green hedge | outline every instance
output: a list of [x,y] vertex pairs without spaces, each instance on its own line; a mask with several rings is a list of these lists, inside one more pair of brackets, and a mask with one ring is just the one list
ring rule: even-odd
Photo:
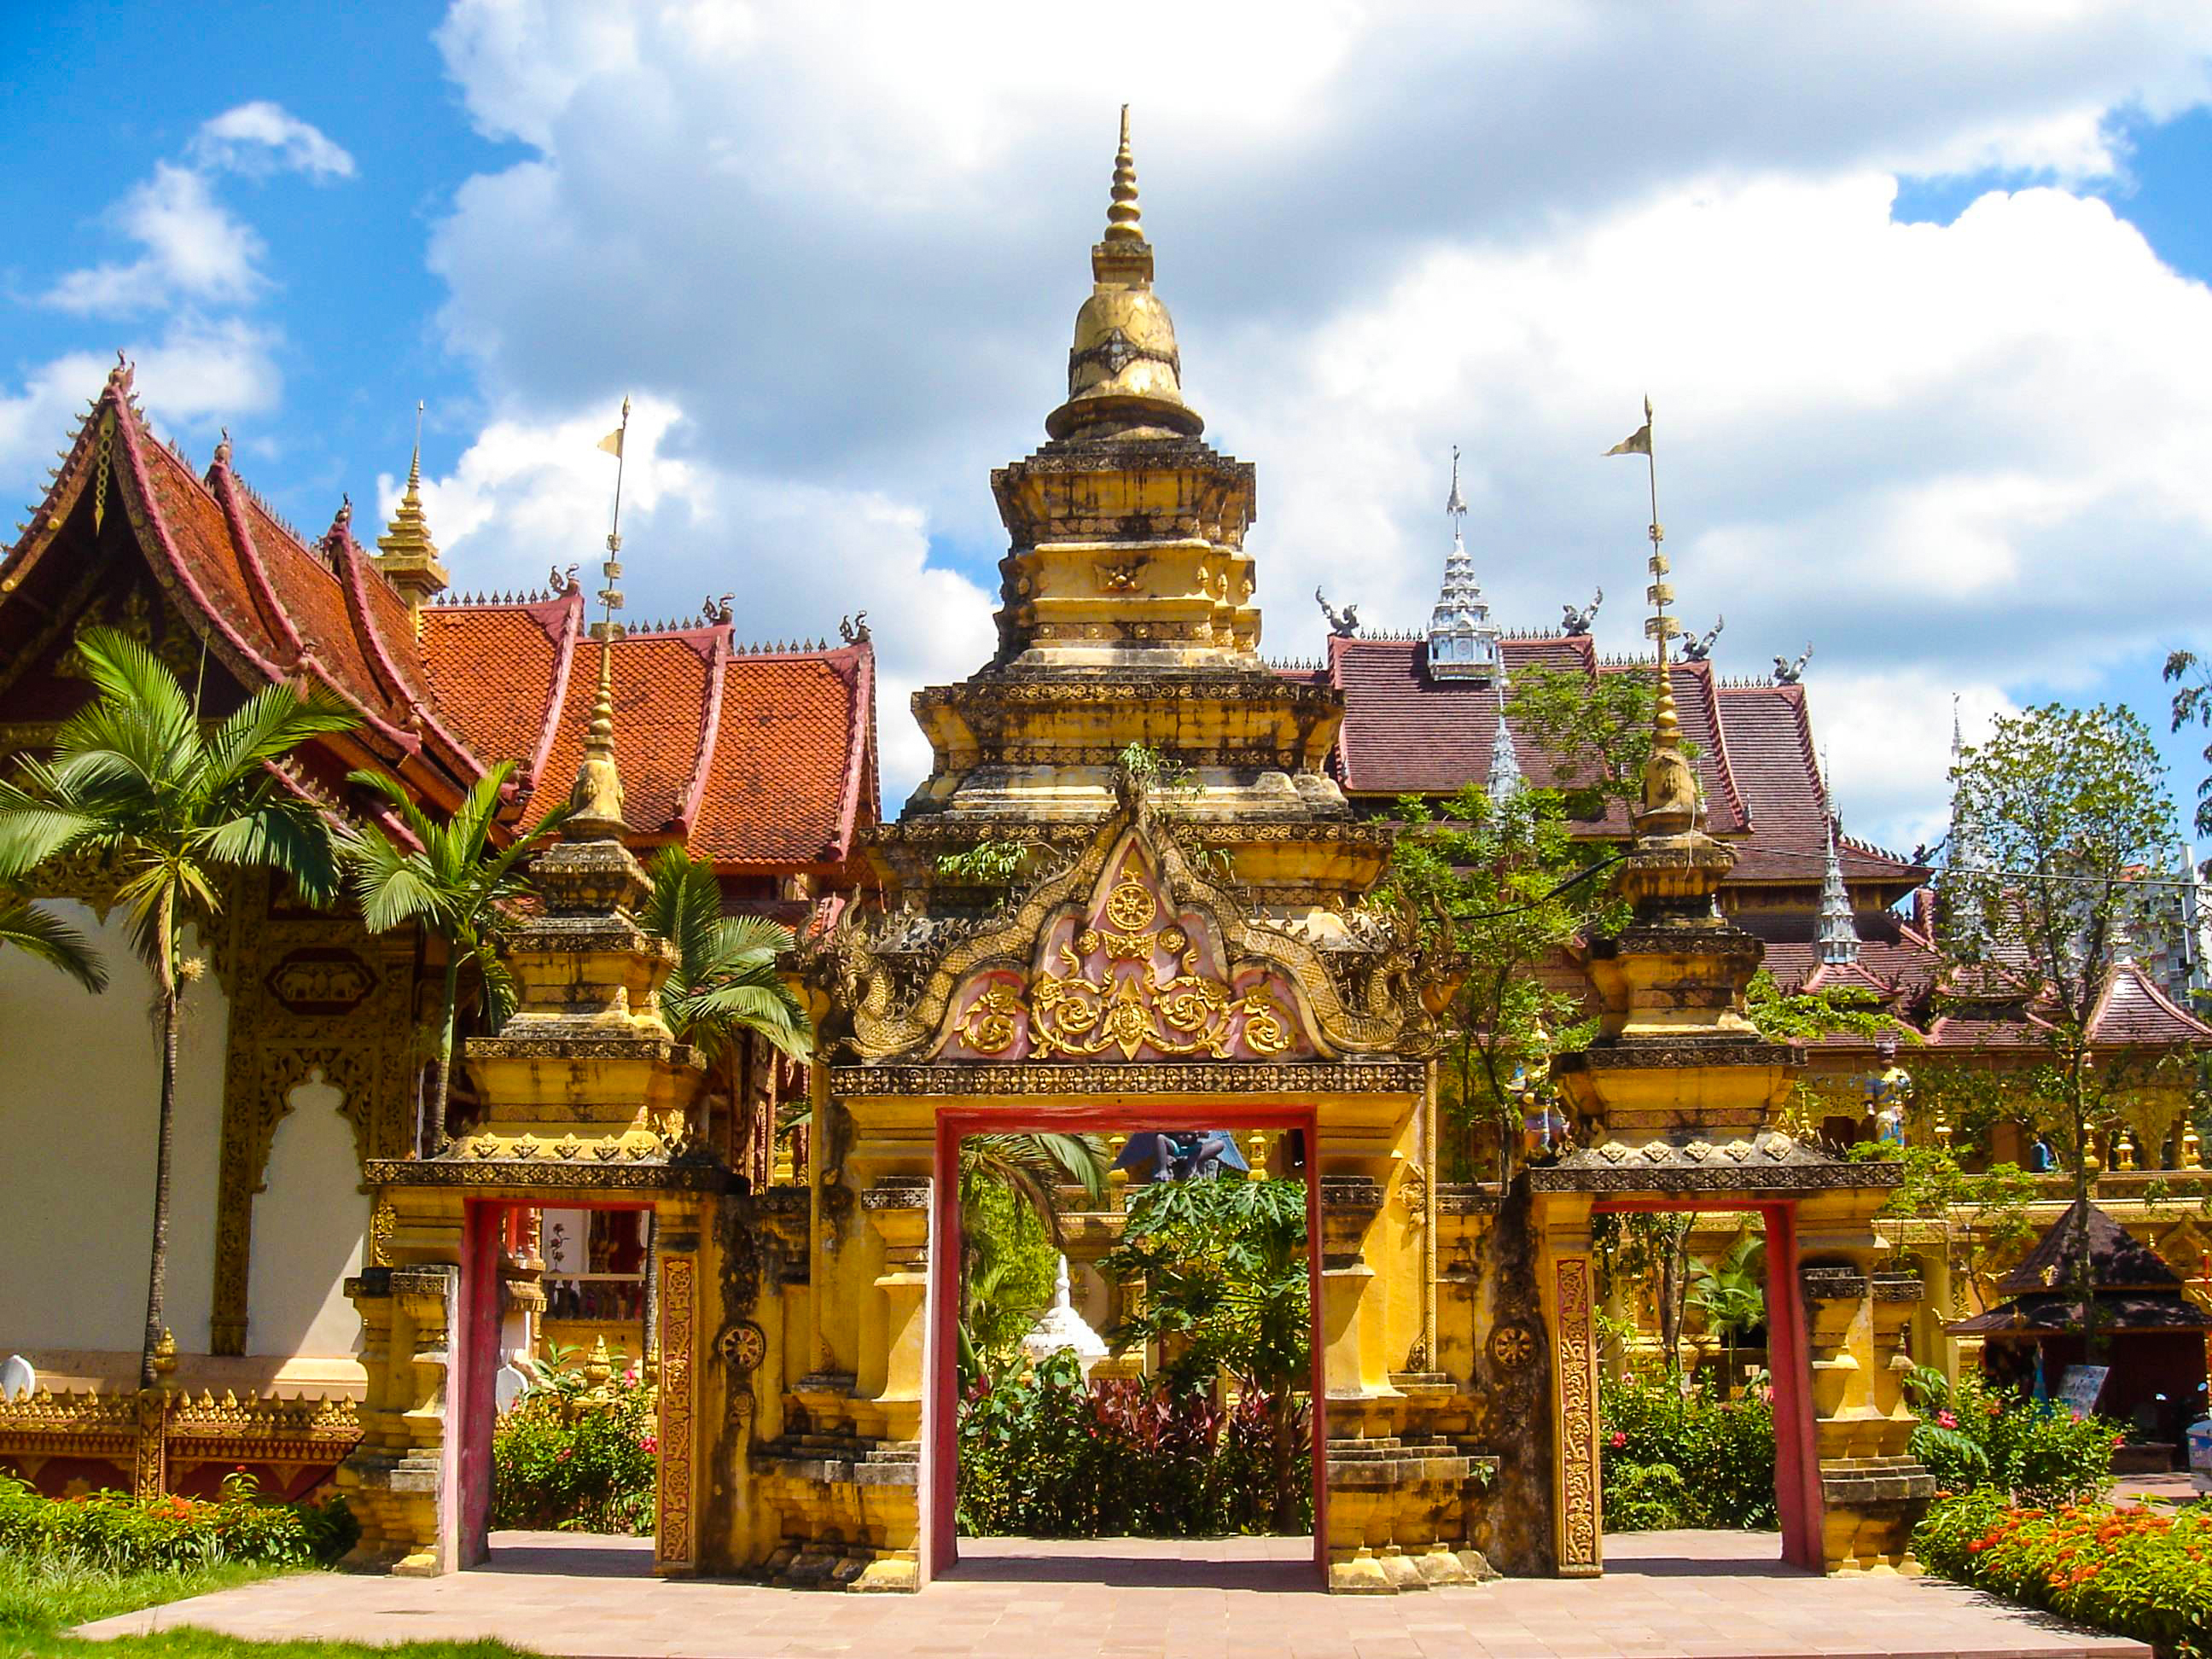
[[1905,1380],[1909,1401],[1920,1418],[1908,1449],[1934,1476],[1938,1493],[1962,1493],[1987,1486],[2027,1504],[2050,1505],[2083,1502],[2103,1497],[2112,1484],[2111,1458],[2123,1437],[2119,1424],[2094,1415],[2077,1419],[2063,1407],[1990,1387],[1972,1374],[1954,1385],[1933,1368],[1916,1367]]
[[1778,1526],[1775,1486],[1775,1435],[1771,1404],[1762,1388],[1741,1400],[1723,1402],[1695,1386],[1687,1393],[1672,1378],[1634,1375],[1600,1382],[1603,1516],[1607,1531],[1624,1532],[1677,1528],[1771,1530]]
[[1916,1532],[1913,1548],[1928,1571],[2155,1645],[2163,1655],[2212,1656],[2212,1505],[2196,1504],[2171,1516],[2142,1506],[2079,1504],[2054,1509],[2014,1507],[2002,1492],[1991,1488],[1940,1501]]
[[200,1567],[233,1561],[296,1566],[335,1562],[358,1538],[358,1526],[340,1496],[319,1504],[264,1500],[250,1476],[233,1475],[214,1502],[167,1496],[143,1500],[118,1492],[99,1492],[77,1498],[48,1499],[14,1476],[0,1474],[0,1552],[32,1560],[60,1559],[115,1573]]

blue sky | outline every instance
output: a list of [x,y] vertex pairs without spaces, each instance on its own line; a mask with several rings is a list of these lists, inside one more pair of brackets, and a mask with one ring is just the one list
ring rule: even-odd
[[[422,398],[432,523],[461,587],[519,587],[595,552],[607,478],[590,446],[627,391],[639,404],[629,584],[638,616],[682,614],[727,591],[753,637],[818,636],[867,607],[883,657],[889,805],[927,763],[901,704],[914,686],[964,674],[987,655],[998,532],[986,473],[1040,441],[1102,210],[1115,104],[1133,102],[1145,205],[1195,399],[1221,447],[1260,465],[1259,562],[1271,654],[1317,653],[1316,580],[1382,627],[1416,626],[1441,569],[1448,447],[1468,451],[1469,544],[1502,621],[1533,629],[1605,585],[1604,645],[1636,649],[1641,481],[1595,455],[1658,403],[1666,511],[1686,617],[1729,617],[1717,661],[1745,678],[1814,642],[1809,684],[1852,829],[1908,846],[1938,823],[1952,693],[1974,721],[2043,696],[2129,701],[2162,732],[2164,651],[2212,646],[2212,501],[2200,459],[2212,434],[2211,18],[2186,4],[1873,6],[1841,13],[1621,4],[1127,7],[1132,37],[1168,42],[1106,72],[1079,20],[1030,6],[632,4],[609,0],[459,0],[453,5],[12,8],[0,33],[17,74],[0,172],[19,229],[4,259],[0,475],[25,501],[115,347],[131,350],[155,419],[200,457],[228,422],[246,476],[311,532],[349,489],[367,516],[387,511]],[[2202,770],[2187,738],[2166,739],[2183,795]]]

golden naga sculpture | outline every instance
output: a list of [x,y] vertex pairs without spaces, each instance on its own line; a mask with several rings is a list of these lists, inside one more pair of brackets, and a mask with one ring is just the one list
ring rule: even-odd
[[1363,908],[1346,917],[1346,938],[1325,948],[1305,933],[1250,913],[1227,882],[1204,876],[1156,806],[1146,779],[1123,768],[1113,806],[1075,858],[1037,880],[1001,920],[931,932],[920,951],[907,948],[914,918],[848,909],[827,943],[827,964],[852,1024],[846,1042],[861,1060],[1010,1057],[1024,1047],[1028,1059],[1231,1057],[1433,1053],[1442,1038],[1432,1013],[1451,968],[1447,954],[1409,907]]

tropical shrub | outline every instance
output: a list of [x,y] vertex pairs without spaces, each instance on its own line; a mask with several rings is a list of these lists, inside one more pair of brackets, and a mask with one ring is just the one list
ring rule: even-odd
[[14,1476],[0,1473],[0,1552],[29,1559],[59,1559],[109,1573],[183,1570],[236,1561],[292,1566],[334,1562],[353,1547],[360,1531],[342,1496],[319,1502],[292,1503],[265,1499],[252,1476],[240,1473],[224,1480],[219,1498],[210,1501],[167,1496],[144,1499],[112,1490],[73,1498],[46,1498]]
[[[1073,1354],[1063,1351],[1030,1370],[976,1378],[964,1393],[958,1416],[958,1524],[963,1534],[1065,1537],[1127,1535],[1179,1536],[1273,1531],[1277,1410],[1265,1392],[1247,1389],[1225,1408],[1205,1393],[1181,1393],[1129,1378],[1087,1384]],[[1291,1461],[1301,1473],[1306,1498],[1292,1525],[1310,1529],[1311,1467],[1306,1410],[1296,1403],[1287,1416],[1295,1441]]]
[[1938,1492],[1963,1492],[1986,1486],[2033,1504],[2077,1503],[2100,1498],[2110,1488],[2112,1452],[2123,1437],[2119,1424],[2094,1415],[2078,1419],[2062,1407],[1991,1387],[1971,1374],[1954,1385],[1932,1367],[1915,1367],[1905,1379],[1908,1399],[1922,1419],[1910,1442],[1910,1453],[1934,1474]]
[[1775,1432],[1768,1389],[1756,1383],[1741,1400],[1723,1401],[1698,1386],[1641,1374],[1601,1380],[1601,1471],[1605,1524],[1609,1531],[1632,1531],[1687,1528],[1710,1529],[1770,1529],[1778,1525],[1775,1492]]
[[2000,1490],[1989,1488],[1940,1501],[1915,1533],[1913,1548],[1925,1569],[1959,1581],[2154,1644],[2162,1656],[2212,1655],[2212,1505],[2196,1504],[2172,1516],[2145,1507],[2081,1504],[2057,1508],[2013,1506]]
[[649,1534],[653,1528],[658,1449],[657,1395],[633,1367],[592,1388],[579,1370],[560,1366],[536,1366],[533,1383],[498,1420],[493,1438],[493,1528],[633,1534]]

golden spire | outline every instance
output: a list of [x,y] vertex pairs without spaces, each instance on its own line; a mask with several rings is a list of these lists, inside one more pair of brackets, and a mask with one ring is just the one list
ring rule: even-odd
[[1129,105],[1121,106],[1119,147],[1116,153],[1107,226],[1103,240],[1108,243],[1144,240],[1136,174],[1130,140]]
[[447,586],[448,576],[430,536],[421,498],[421,424],[423,404],[418,399],[416,437],[405,490],[385,534],[378,538],[378,568],[415,613]]
[[569,800],[574,811],[562,831],[567,839],[576,841],[620,839],[629,830],[623,817],[624,793],[616,765],[611,672],[612,623],[603,623],[597,627],[600,646],[598,684],[579,768]]
[[616,763],[611,677],[612,647],[620,630],[612,617],[624,605],[624,595],[617,584],[621,579],[619,515],[630,404],[627,396],[623,404],[621,426],[598,446],[618,460],[611,528],[606,538],[607,558],[602,565],[606,584],[600,591],[604,617],[592,629],[600,646],[598,684],[578,771],[569,799],[573,812],[562,831],[570,841],[618,840],[629,830],[623,818],[624,793]]
[[1652,579],[1646,593],[1654,611],[1644,629],[1655,642],[1656,682],[1652,746],[1642,769],[1642,802],[1634,821],[1639,835],[1673,835],[1695,828],[1698,814],[1697,781],[1681,747],[1682,735],[1672,690],[1667,649],[1668,641],[1681,633],[1677,619],[1668,611],[1675,594],[1667,580],[1670,563],[1662,550],[1663,531],[1657,516],[1652,404],[1644,398],[1644,425],[1606,454],[1641,454],[1646,459],[1651,512],[1648,532],[1652,550],[1647,564]]
[[1203,431],[1204,421],[1184,403],[1180,388],[1180,356],[1169,310],[1152,291],[1154,251],[1144,236],[1127,106],[1123,106],[1104,235],[1091,250],[1095,289],[1079,313],[1068,362],[1068,400],[1046,418],[1047,433],[1054,439],[1195,436]]

